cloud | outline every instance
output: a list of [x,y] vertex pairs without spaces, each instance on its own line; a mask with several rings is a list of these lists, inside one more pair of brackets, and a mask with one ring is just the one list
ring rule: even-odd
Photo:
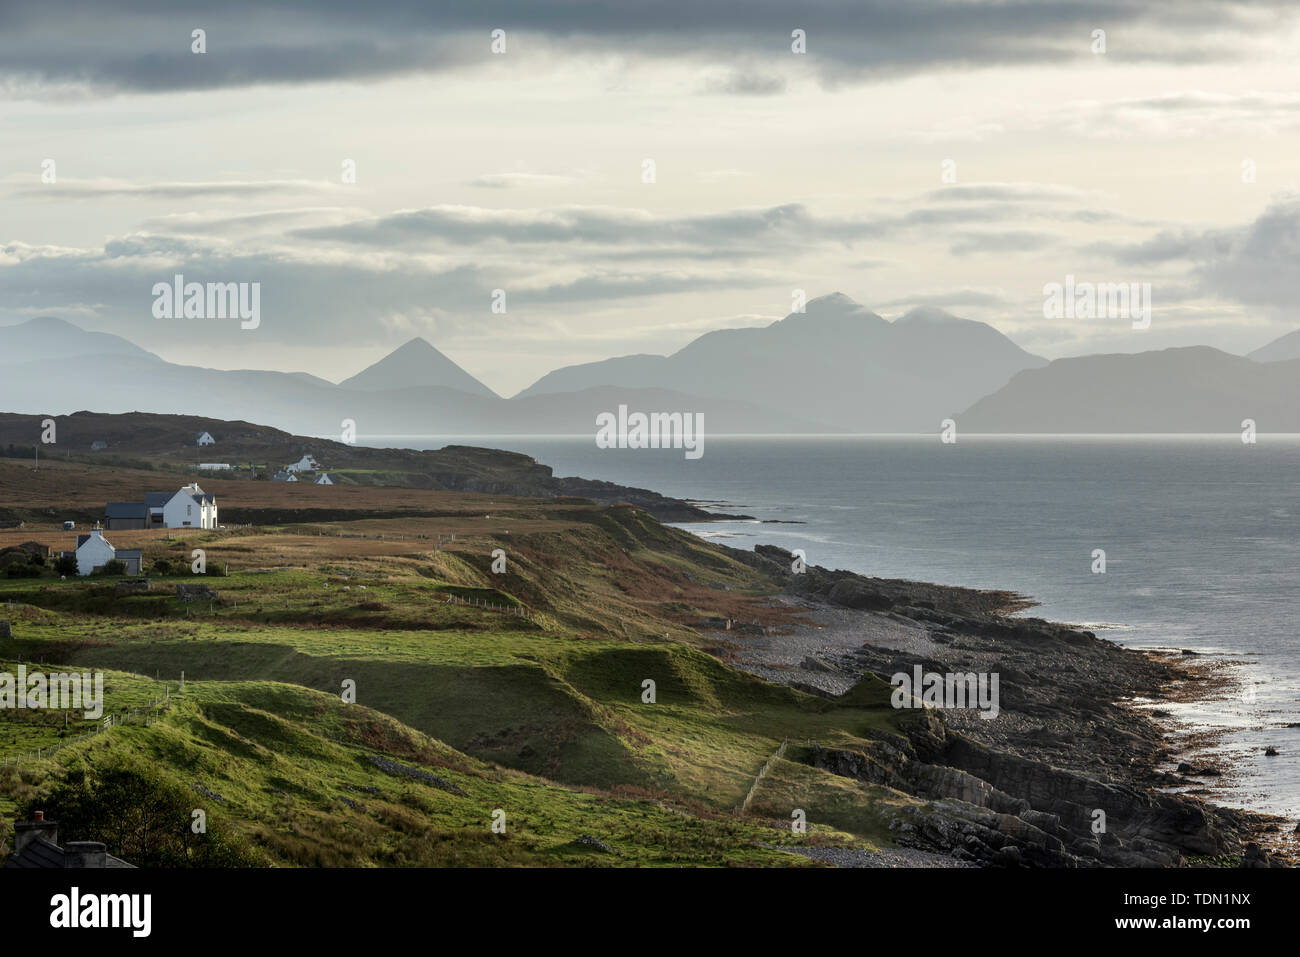
[[[531,70],[583,57],[689,61],[725,71],[719,91],[745,95],[779,92],[789,76],[810,76],[826,85],[896,78],[921,72],[1027,64],[1053,65],[1096,59],[1090,48],[1091,30],[1103,25],[1109,35],[1108,59],[1129,63],[1232,62],[1259,54],[1296,16],[1283,0],[1239,5],[1228,0],[1200,0],[1154,5],[1136,0],[986,0],[825,0],[799,8],[771,0],[663,0],[657,3],[573,3],[562,0],[479,0],[475,3],[429,3],[425,0],[283,0],[271,6],[259,0],[225,0],[185,11],[153,0],[120,0],[109,8],[89,0],[46,0],[7,11],[0,41],[0,89],[21,97],[78,90],[94,95],[376,79],[484,67]],[[493,56],[488,35],[495,28],[506,30],[507,52]],[[191,30],[206,29],[207,53],[191,53]],[[791,31],[806,31],[807,53],[791,52]]]
[[707,79],[704,85],[704,92],[714,94],[753,96],[770,96],[785,92],[787,85],[786,78],[778,74],[746,70],[734,70],[722,75],[716,75]]
[[1208,290],[1245,304],[1268,307],[1294,315],[1300,298],[1300,271],[1296,265],[1300,260],[1300,195],[1293,193],[1280,196],[1258,217],[1245,228],[1228,233],[1218,232],[1205,235],[1195,251],[1201,259],[1194,270]]
[[478,188],[505,189],[528,187],[552,187],[572,184],[577,181],[571,176],[520,172],[508,172],[483,175],[469,181],[467,185]]
[[[695,250],[701,255],[746,253],[760,256],[827,243],[850,244],[861,241],[932,235],[949,226],[989,226],[1035,220],[1074,222],[1128,221],[1127,215],[1096,206],[1080,192],[1039,185],[977,184],[921,194],[913,207],[871,214],[829,216],[816,213],[801,202],[691,214],[660,213],[632,207],[576,206],[539,209],[501,209],[459,205],[447,205],[407,210],[340,225],[302,228],[294,236],[314,241],[387,248],[482,245],[589,245],[597,248],[592,255],[617,255],[620,248],[642,248],[648,251]],[[1005,248],[1032,248],[1028,233],[1001,233]]]
[[80,180],[59,178],[53,184],[30,183],[13,190],[11,194],[17,198],[65,202],[70,200],[133,199],[167,199],[254,198],[267,195],[276,196],[297,193],[327,192],[344,189],[342,185],[325,181],[291,180],[185,182],[135,183],[117,180]]
[[1276,195],[1262,213],[1243,227],[1196,229],[1186,227],[1163,230],[1145,240],[1129,243],[1108,242],[1086,245],[1082,250],[1127,266],[1151,266],[1181,269],[1186,285],[1178,297],[1207,296],[1247,305],[1260,306],[1294,314],[1300,295],[1300,270],[1295,269],[1300,257],[1300,193],[1286,192]]
[[[398,330],[409,332],[416,325],[429,334],[482,337],[488,322],[493,334],[508,335],[512,327],[545,310],[580,304],[634,300],[706,290],[751,288],[771,278],[755,269],[713,270],[652,268],[639,264],[613,270],[579,265],[516,262],[513,257],[461,259],[380,250],[370,253],[294,247],[262,239],[230,241],[218,237],[138,232],[110,239],[100,249],[39,246],[15,242],[0,245],[0,316],[54,313],[69,304],[95,303],[96,318],[146,347],[159,336],[175,336],[180,323],[189,344],[225,342],[243,334],[237,324],[213,320],[160,320],[152,317],[153,286],[181,273],[187,282],[260,283],[262,320],[257,341],[282,344],[353,345]],[[510,313],[504,318],[490,312],[494,289],[506,289]]]

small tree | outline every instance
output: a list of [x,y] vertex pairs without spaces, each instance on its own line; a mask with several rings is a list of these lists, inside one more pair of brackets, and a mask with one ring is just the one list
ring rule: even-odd
[[77,561],[74,554],[64,554],[56,558],[54,564],[54,568],[57,573],[64,576],[73,576],[77,575],[79,571]]
[[158,558],[152,564],[152,570],[159,575],[167,575],[171,573],[172,569],[172,565],[170,560],[166,558]]
[[127,757],[108,757],[102,765],[80,763],[70,766],[44,795],[27,801],[26,815],[41,807],[58,823],[65,840],[93,840],[105,843],[109,852],[142,867],[240,867],[264,863],[238,840],[227,837],[216,828],[196,836],[190,826],[195,796],[176,781],[163,775],[159,770]]

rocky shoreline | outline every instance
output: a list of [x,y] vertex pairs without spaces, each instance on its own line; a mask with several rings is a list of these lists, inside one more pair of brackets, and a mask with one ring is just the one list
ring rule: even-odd
[[[821,769],[908,793],[925,803],[899,812],[891,824],[897,846],[979,865],[1063,867],[1293,866],[1297,849],[1294,821],[1214,805],[1197,797],[1170,791],[1196,784],[1195,768],[1184,765],[1182,774],[1160,769],[1176,757],[1154,712],[1134,706],[1135,699],[1158,702],[1207,678],[1173,656],[1135,652],[1073,626],[1013,615],[1033,605],[1022,595],[868,577],[809,565],[805,574],[790,574],[791,554],[779,548],[758,545],[753,552],[730,551],[783,586],[767,625],[714,634],[734,666],[811,693],[838,696],[869,673],[888,681],[896,672],[999,674],[1000,713],[989,721],[972,709],[917,709],[903,721],[904,734],[883,737],[860,749],[812,747],[803,758]],[[915,866],[870,858],[841,866]]]

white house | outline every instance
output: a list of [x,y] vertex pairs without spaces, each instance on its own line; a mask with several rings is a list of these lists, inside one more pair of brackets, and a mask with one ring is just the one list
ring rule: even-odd
[[326,472],[321,472],[318,476],[314,484],[321,485],[333,485],[335,484],[331,477]]
[[211,471],[222,471],[229,470],[233,467],[228,463],[200,463],[197,467],[198,470]]
[[196,439],[196,446],[207,446],[215,444],[215,440],[208,431],[204,431],[199,434]]
[[287,471],[277,471],[272,477],[272,481],[281,482],[297,482],[299,481],[296,475]]
[[78,536],[75,554],[79,576],[89,575],[114,559],[124,562],[127,574],[140,574],[142,570],[142,552],[138,549],[117,549],[103,537],[101,529],[97,526],[88,534]]
[[179,489],[163,506],[163,524],[169,528],[177,528],[188,527],[210,529],[216,528],[218,523],[218,510],[214,495],[205,492],[194,482]]
[[88,575],[97,568],[114,559],[116,551],[113,546],[104,539],[100,528],[96,527],[89,534],[77,536],[76,556],[79,576]]
[[316,471],[320,466],[310,454],[306,454],[297,462],[286,466],[284,470],[290,472],[309,471]]

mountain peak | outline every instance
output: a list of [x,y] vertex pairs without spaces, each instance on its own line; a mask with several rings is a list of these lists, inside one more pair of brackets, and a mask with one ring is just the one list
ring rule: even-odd
[[840,291],[807,300],[803,312],[792,312],[783,319],[778,321],[775,325],[801,326],[810,320],[817,321],[830,320],[832,325],[842,320],[847,320],[851,323],[856,323],[863,319],[883,323],[883,319]]
[[355,375],[339,383],[340,387],[369,391],[428,387],[433,386],[449,388],[475,395],[495,397],[495,393],[471,375],[422,337],[414,337],[381,359]]
[[73,356],[122,355],[156,358],[152,353],[117,335],[88,331],[73,323],[53,316],[39,316],[14,325],[0,327],[0,361],[20,356],[27,361],[42,361],[55,358],[66,359]]
[[805,309],[805,313],[843,313],[864,310],[863,306],[845,294],[837,291],[829,294],[817,297],[807,301]]

